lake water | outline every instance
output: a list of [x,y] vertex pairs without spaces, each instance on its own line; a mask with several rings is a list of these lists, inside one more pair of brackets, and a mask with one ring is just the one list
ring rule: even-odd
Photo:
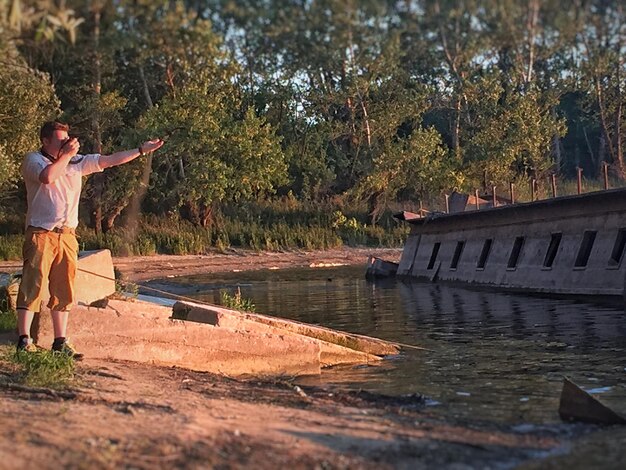
[[607,404],[626,413],[626,316],[622,308],[569,300],[561,300],[483,291],[434,284],[391,280],[372,282],[364,280],[365,266],[288,270],[268,270],[252,272],[204,275],[153,282],[154,286],[218,305],[222,289],[233,295],[239,287],[243,297],[254,302],[257,312],[367,335],[430,349],[426,351],[405,348],[400,355],[388,358],[380,365],[337,367],[325,370],[320,377],[301,379],[304,383],[396,394],[422,393],[430,398],[433,412],[465,419],[512,424],[531,423],[538,425],[559,423],[558,406],[563,377],[567,376],[584,388],[595,393]]

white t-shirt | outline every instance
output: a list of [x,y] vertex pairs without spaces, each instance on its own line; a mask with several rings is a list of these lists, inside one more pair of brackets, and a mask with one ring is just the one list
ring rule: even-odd
[[67,166],[64,174],[50,184],[43,184],[39,179],[39,175],[52,162],[39,151],[27,154],[22,164],[21,171],[26,184],[28,208],[26,218],[26,226],[33,226],[51,230],[56,227],[67,227],[76,228],[78,224],[78,209],[82,184],[82,177],[94,173],[103,171],[99,164],[100,154],[76,155]]

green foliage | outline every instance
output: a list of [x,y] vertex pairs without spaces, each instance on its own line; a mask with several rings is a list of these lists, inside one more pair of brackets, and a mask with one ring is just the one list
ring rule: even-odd
[[[38,147],[37,130],[42,121],[62,114],[80,137],[83,152],[134,149],[144,138],[167,137],[167,144],[154,155],[88,179],[83,197],[89,208],[84,223],[111,233],[94,235],[82,229],[87,246],[111,246],[116,253],[191,253],[240,245],[262,249],[336,246],[342,243],[378,243],[378,224],[391,234],[398,228],[382,222],[397,202],[440,201],[443,192],[525,183],[531,176],[542,180],[549,171],[572,177],[580,166],[590,180],[600,176],[603,163],[610,163],[612,179],[626,179],[623,151],[626,147],[623,42],[624,9],[604,0],[579,2],[494,0],[389,2],[341,0],[264,2],[221,0],[202,2],[167,1],[63,2],[23,0],[0,3],[0,202],[5,210],[25,202],[19,186],[19,164],[25,152]],[[289,194],[299,203],[324,205],[326,200],[341,199],[324,217],[261,210],[276,194]],[[138,211],[172,222],[185,233],[176,233],[168,226],[150,230],[150,222],[135,234],[129,213]],[[357,222],[332,229],[329,216],[338,209]],[[17,239],[0,243],[0,258],[17,256]],[[254,209],[235,217],[226,213],[236,206]],[[363,204],[353,217],[342,204]],[[118,216],[128,221],[128,231],[119,230]],[[129,202],[144,199],[143,207]],[[179,218],[192,222],[181,226]]]
[[22,255],[22,248],[24,241],[24,236],[22,235],[7,234],[0,237],[0,259],[5,260],[12,260],[19,259]]
[[17,330],[17,316],[15,311],[8,310],[6,305],[2,305],[0,312],[0,332],[9,332]]
[[[166,97],[161,105],[146,114],[143,125],[148,128],[185,128],[184,138],[180,135],[167,144],[153,174],[155,187],[160,188],[160,194],[152,192],[152,196],[160,205],[169,201],[175,202],[176,206],[169,208],[176,209],[186,204],[209,210],[215,202],[234,201],[257,198],[271,192],[276,185],[286,182],[286,168],[284,157],[271,128],[249,108],[241,118],[233,114],[233,90],[212,85],[210,81],[189,84],[177,94]],[[198,220],[191,220],[199,225],[208,225],[201,213]]]
[[7,191],[15,189],[19,176],[19,166],[24,155],[28,152],[39,147],[39,128],[42,122],[55,117],[59,112],[59,103],[48,76],[28,66],[6,34],[0,27],[0,95],[0,202],[7,195]]
[[464,137],[467,141],[463,151],[466,156],[466,174],[473,187],[497,185],[505,187],[519,175],[542,177],[553,164],[551,157],[553,137],[565,134],[564,122],[554,116],[548,103],[541,103],[541,98],[537,92],[514,95],[507,99],[497,75],[491,77],[487,77],[468,87],[468,99],[472,104],[475,117],[475,130]]
[[17,380],[29,386],[55,388],[66,388],[71,382],[74,376],[75,363],[72,358],[62,353],[45,350],[34,352],[15,352],[14,347],[6,347],[2,353],[2,360],[12,363],[17,367]]
[[220,291],[220,301],[222,305],[228,308],[249,312],[255,312],[256,308],[254,304],[250,299],[246,299],[241,297],[241,291],[238,286],[234,296],[225,291]]

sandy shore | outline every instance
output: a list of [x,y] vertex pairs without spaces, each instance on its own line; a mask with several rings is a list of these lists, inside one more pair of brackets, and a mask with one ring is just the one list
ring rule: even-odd
[[[243,250],[230,250],[226,253],[218,253],[206,255],[185,255],[181,256],[167,255],[116,257],[113,260],[114,265],[127,280],[138,282],[171,276],[177,276],[216,272],[232,272],[265,269],[283,269],[301,267],[310,267],[348,265],[365,265],[369,254],[390,261],[399,262],[402,249],[385,248],[343,247],[337,249],[317,251],[258,252]],[[21,261],[0,261],[0,272],[9,273],[21,268]]]

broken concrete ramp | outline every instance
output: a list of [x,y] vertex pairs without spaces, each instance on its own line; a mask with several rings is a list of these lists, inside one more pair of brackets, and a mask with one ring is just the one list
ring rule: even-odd
[[[82,306],[75,307],[69,317],[69,333],[77,348],[88,357],[107,359],[117,359],[168,365],[235,376],[246,375],[310,375],[319,374],[321,370],[321,346],[315,339],[284,333],[275,333],[267,331],[247,331],[228,328],[217,328],[210,325],[171,319],[171,308],[138,301],[110,300],[105,308],[97,308]],[[37,343],[48,348],[54,339],[49,314],[44,314],[37,335]]]
[[318,340],[372,356],[381,356],[397,354],[399,350],[399,346],[393,343],[378,339],[360,335],[343,332],[290,320],[252,313],[188,302],[177,302],[173,307],[173,317],[179,319],[210,324],[215,326],[230,327],[238,327],[249,322],[266,325],[295,334],[317,339]]

